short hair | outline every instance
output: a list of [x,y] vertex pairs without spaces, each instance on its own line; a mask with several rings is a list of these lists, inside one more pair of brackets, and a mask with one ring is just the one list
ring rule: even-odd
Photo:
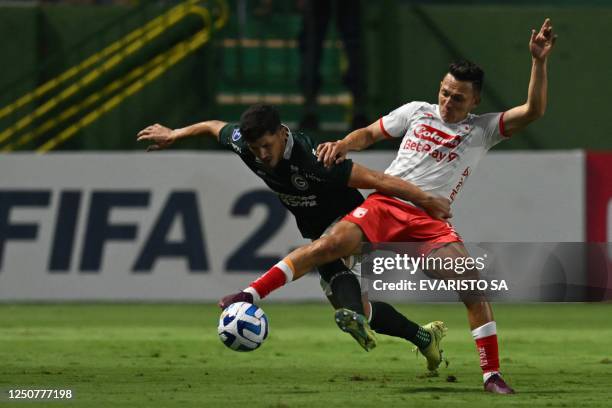
[[247,142],[253,142],[260,138],[269,132],[272,133],[276,132],[281,125],[280,116],[276,108],[270,105],[262,104],[256,104],[251,106],[241,115],[240,122],[240,131],[242,135]]
[[449,67],[448,72],[455,78],[460,81],[464,81],[471,82],[474,90],[478,92],[479,94],[482,89],[484,80],[484,71],[479,66],[472,62],[464,59],[452,62]]

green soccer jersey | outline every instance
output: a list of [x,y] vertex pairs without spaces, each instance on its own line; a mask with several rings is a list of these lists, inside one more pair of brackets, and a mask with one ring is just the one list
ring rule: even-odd
[[317,239],[333,221],[351,211],[363,202],[363,197],[358,190],[347,186],[353,164],[349,159],[328,169],[315,156],[315,143],[303,133],[292,134],[289,130],[287,142],[283,158],[274,169],[268,169],[252,154],[242,136],[238,124],[228,124],[220,131],[219,142],[240,156],[244,163],[268,185],[278,196],[285,207],[295,216],[299,230],[304,238]]

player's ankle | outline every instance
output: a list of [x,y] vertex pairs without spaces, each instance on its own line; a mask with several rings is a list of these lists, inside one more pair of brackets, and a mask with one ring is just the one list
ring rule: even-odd
[[243,292],[250,293],[253,298],[253,302],[257,302],[257,301],[261,300],[261,297],[255,288],[251,286],[250,286],[243,290]]
[[488,379],[492,377],[494,375],[500,375],[499,371],[495,370],[493,371],[488,371],[483,373],[483,383],[486,383]]

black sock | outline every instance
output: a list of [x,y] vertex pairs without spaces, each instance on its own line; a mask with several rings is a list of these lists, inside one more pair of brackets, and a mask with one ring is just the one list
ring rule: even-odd
[[414,322],[408,319],[389,304],[377,301],[371,301],[371,312],[370,327],[378,333],[402,338],[408,340],[421,349],[427,347],[431,341],[431,335],[420,326]]
[[361,296],[361,289],[359,280],[345,265],[342,261],[338,260],[322,265],[317,268],[323,280],[328,283],[332,292],[330,297],[328,295],[330,301],[335,308],[346,308],[363,315],[364,313]]
[[361,288],[358,279],[352,272],[347,271],[336,275],[332,278],[331,285],[332,295],[335,300],[335,303],[341,307],[349,309],[358,313],[364,315],[364,311],[361,296]]

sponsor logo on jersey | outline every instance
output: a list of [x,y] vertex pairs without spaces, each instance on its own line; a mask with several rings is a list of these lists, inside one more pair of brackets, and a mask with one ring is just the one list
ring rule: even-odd
[[358,207],[353,211],[352,215],[356,218],[362,218],[367,214],[368,210],[368,209],[362,207]]
[[462,173],[459,180],[451,192],[449,198],[452,203],[455,199],[457,195],[462,188],[469,175],[470,175],[471,171],[470,167],[466,167]]
[[239,140],[240,140],[241,136],[242,136],[239,128],[235,128],[233,131],[231,138],[231,140],[235,142]]
[[414,134],[417,138],[439,145],[452,149],[457,147],[461,141],[461,136],[456,136],[450,135],[437,129],[425,124],[421,124],[415,129]]
[[403,146],[403,150],[408,150],[415,151],[419,153],[428,153],[430,157],[434,159],[438,162],[444,161],[451,162],[459,157],[459,154],[452,152],[445,153],[437,148],[428,143],[417,142],[409,138]]
[[298,174],[293,174],[291,177],[291,181],[295,188],[301,191],[305,191],[309,188],[309,184],[305,178]]
[[288,194],[278,193],[279,199],[288,206],[293,207],[314,207],[318,205],[317,200],[317,195],[301,196],[292,195]]
[[317,182],[322,182],[325,181],[321,178],[313,174],[309,173],[304,173],[304,177],[307,179]]

